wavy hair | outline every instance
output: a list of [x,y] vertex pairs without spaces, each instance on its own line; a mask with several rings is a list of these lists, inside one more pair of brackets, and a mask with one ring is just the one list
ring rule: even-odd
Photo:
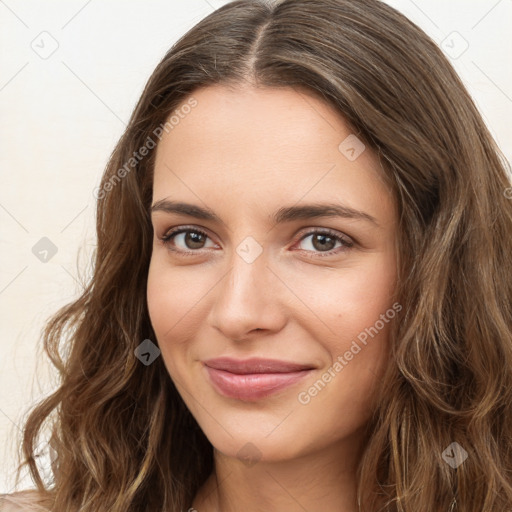
[[[509,166],[459,77],[436,43],[406,17],[379,0],[236,0],[208,15],[176,42],[155,68],[107,165],[97,199],[97,238],[92,275],[79,298],[59,310],[48,322],[43,333],[44,348],[59,374],[59,388],[33,406],[23,427],[21,467],[27,466],[44,503],[53,510],[71,512],[176,512],[188,509],[197,491],[213,469],[213,449],[179,395],[160,358],[147,367],[134,356],[134,349],[145,339],[155,339],[147,310],[146,287],[152,244],[150,213],[154,148],[141,158],[138,152],[167,120],[198,88],[220,83],[235,88],[248,83],[256,87],[290,87],[317,95],[342,115],[360,139],[380,156],[384,179],[390,184],[398,206],[399,258],[397,297],[404,310],[390,333],[393,364],[387,367],[371,423],[371,434],[357,470],[359,511],[370,512],[501,512],[512,509],[512,194]],[[56,452],[50,484],[41,478],[34,452],[37,439],[46,421],[52,426],[48,444]],[[454,447],[469,456],[456,468],[444,461]]]

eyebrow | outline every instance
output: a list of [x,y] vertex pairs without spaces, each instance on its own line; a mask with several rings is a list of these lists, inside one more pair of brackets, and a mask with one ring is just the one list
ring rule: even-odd
[[[339,217],[370,222],[379,228],[380,226],[375,217],[367,213],[344,205],[333,203],[315,203],[298,206],[283,207],[277,210],[274,214],[269,216],[269,221],[278,224],[298,220],[311,219],[325,217]],[[151,206],[151,212],[161,211],[167,213],[176,213],[185,215],[199,219],[217,222],[223,224],[223,221],[210,209],[183,202],[172,201],[168,199],[161,199]]]

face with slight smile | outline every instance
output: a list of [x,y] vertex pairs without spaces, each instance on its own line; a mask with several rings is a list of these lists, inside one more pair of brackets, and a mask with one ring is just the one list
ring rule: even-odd
[[[198,104],[159,142],[155,164],[152,209],[154,240],[147,290],[149,313],[165,365],[183,399],[213,446],[227,457],[240,456],[249,445],[261,460],[273,461],[290,459],[322,450],[333,450],[362,429],[372,413],[372,399],[389,358],[388,330],[398,309],[392,305],[396,281],[396,236],[397,212],[391,193],[381,178],[382,169],[374,152],[367,147],[357,156],[362,147],[350,139],[339,147],[352,131],[338,113],[315,96],[289,88],[231,90],[218,84],[193,93]],[[303,206],[329,204],[341,208],[316,217]],[[196,208],[174,208],[179,202]]]

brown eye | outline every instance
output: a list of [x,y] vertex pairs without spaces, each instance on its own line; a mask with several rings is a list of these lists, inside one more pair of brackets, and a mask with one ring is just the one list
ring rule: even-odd
[[301,239],[299,243],[302,243],[310,237],[310,241],[301,249],[310,252],[327,253],[327,255],[338,252],[334,249],[338,249],[347,250],[355,245],[350,240],[331,231],[321,231],[317,230],[307,234]]
[[324,250],[328,251],[334,249],[336,244],[336,240],[332,236],[323,234],[314,234],[312,240],[312,244],[314,248],[320,251],[324,251]]
[[205,248],[206,241],[209,239],[208,235],[203,231],[195,229],[180,228],[170,232],[163,237],[161,239],[165,245],[168,245],[170,249],[179,252],[187,253],[194,252]]
[[201,249],[205,242],[207,237],[201,233],[190,231],[186,232],[183,240],[187,248],[194,249]]

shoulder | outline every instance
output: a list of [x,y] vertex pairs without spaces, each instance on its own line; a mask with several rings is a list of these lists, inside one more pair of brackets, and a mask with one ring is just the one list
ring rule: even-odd
[[48,512],[48,509],[42,506],[40,494],[37,490],[27,490],[18,492],[10,494],[0,494],[0,512]]

